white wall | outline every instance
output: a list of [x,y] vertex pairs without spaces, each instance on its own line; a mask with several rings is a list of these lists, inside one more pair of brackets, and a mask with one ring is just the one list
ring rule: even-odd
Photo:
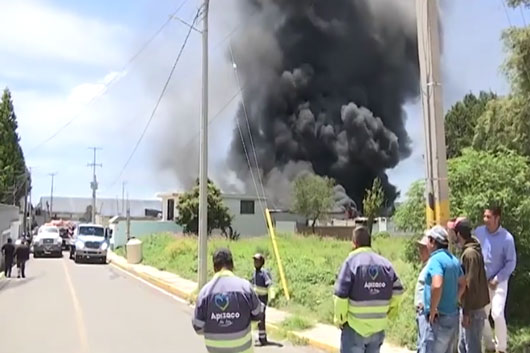
[[[227,195],[223,195],[223,200],[225,204],[229,209],[230,213],[234,216],[232,223],[233,229],[241,234],[242,237],[267,235],[267,228],[264,214],[260,206],[259,201],[252,197],[237,196]],[[254,201],[254,214],[240,214],[241,200]]]

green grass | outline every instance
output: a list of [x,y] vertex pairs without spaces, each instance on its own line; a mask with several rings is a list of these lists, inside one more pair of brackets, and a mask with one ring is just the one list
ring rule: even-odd
[[308,329],[313,327],[315,322],[305,317],[303,317],[298,315],[294,315],[284,320],[280,325],[280,327],[288,331],[299,331]]
[[[333,320],[333,287],[339,268],[351,250],[351,242],[315,236],[302,237],[289,234],[279,234],[278,243],[292,301],[287,301],[284,297],[270,239],[266,237],[262,237],[230,241],[223,238],[209,238],[209,258],[217,247],[229,247],[233,252],[236,274],[247,279],[251,278],[253,270],[252,255],[257,252],[264,253],[267,259],[265,267],[271,270],[277,294],[270,302],[271,306],[288,311],[309,322],[321,322],[331,324]],[[391,261],[406,287],[403,305],[396,320],[390,323],[387,335],[394,344],[413,346],[415,339],[415,319],[412,301],[417,272],[412,265],[404,260],[407,238],[395,238],[375,237],[373,248]],[[191,280],[197,280],[197,237],[176,238],[171,235],[163,234],[143,239],[144,264],[174,273]],[[209,277],[213,275],[212,267],[209,263]],[[117,253],[123,255],[124,251],[118,248]],[[291,325],[303,324],[298,322]]]
[[530,352],[530,326],[527,324],[522,324],[516,323],[509,325],[509,347],[508,351],[512,353],[525,353]]

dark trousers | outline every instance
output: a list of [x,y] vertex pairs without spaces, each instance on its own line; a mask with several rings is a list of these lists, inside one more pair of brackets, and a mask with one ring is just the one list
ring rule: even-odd
[[18,273],[18,277],[26,278],[25,277],[25,267],[26,261],[17,261]]
[[260,301],[265,305],[265,306],[262,317],[258,323],[258,333],[259,341],[262,343],[267,342],[266,323],[266,307],[268,303],[268,296],[265,297],[259,296]]
[[11,275],[12,268],[13,264],[13,259],[11,258],[5,258],[5,262],[4,267],[5,267],[4,269],[5,277],[10,277]]

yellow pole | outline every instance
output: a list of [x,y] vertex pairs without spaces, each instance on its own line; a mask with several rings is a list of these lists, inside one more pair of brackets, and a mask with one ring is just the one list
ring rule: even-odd
[[272,242],[276,260],[278,264],[281,281],[285,296],[287,300],[290,300],[290,297],[285,276],[281,260],[279,251],[276,240],[275,233],[272,222],[272,219],[268,207],[265,210],[266,219],[268,227],[269,232]]

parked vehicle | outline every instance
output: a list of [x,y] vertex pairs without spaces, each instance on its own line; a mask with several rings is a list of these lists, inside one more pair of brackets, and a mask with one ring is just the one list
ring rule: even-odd
[[107,263],[107,251],[109,247],[109,241],[111,237],[110,231],[106,228],[100,225],[92,224],[81,224],[76,227],[70,247],[70,258],[75,260],[76,264],[84,260],[90,260],[95,259],[102,263]]
[[45,225],[40,227],[38,232],[36,236],[34,236],[32,244],[34,256],[36,258],[46,255],[54,255],[58,257],[62,257],[62,245],[63,241],[59,233],[59,229],[54,226]]

